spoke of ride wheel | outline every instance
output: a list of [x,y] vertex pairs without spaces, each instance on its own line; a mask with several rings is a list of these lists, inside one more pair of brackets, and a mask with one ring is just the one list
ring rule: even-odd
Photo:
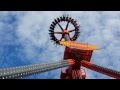
[[66,31],[68,29],[69,21],[66,26]]
[[62,34],[62,32],[54,32],[54,34]]
[[62,34],[62,38],[61,36],[60,41],[62,40],[63,36]]
[[67,32],[71,32],[75,31],[75,29],[74,30],[70,30]]
[[68,35],[70,40],[71,40],[70,34]]
[[63,31],[63,30],[62,26],[58,23],[58,24],[62,31]]

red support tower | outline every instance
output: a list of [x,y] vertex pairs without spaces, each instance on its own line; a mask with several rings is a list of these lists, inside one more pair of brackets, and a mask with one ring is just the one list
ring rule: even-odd
[[[64,73],[63,74],[61,70],[61,80],[62,79],[68,77],[67,75],[69,74],[67,73],[69,73],[70,76],[69,77],[71,79],[79,79],[77,78],[81,79],[85,79],[86,75],[84,69],[81,68],[80,61],[84,60],[90,62],[90,61],[92,54],[93,50],[79,50],[74,48],[66,47],[65,46],[64,59],[70,59],[70,58],[74,60],[75,60],[75,64],[69,67],[68,68],[66,71],[66,73]],[[66,77],[64,75],[66,74]],[[69,72],[67,71],[71,71]]]

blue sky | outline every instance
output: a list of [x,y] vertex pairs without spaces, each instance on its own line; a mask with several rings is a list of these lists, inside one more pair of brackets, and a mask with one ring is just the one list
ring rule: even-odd
[[[96,45],[102,50],[92,52],[94,53],[92,57],[91,62],[102,66],[111,68],[119,71],[120,69],[120,41],[119,43],[120,37],[120,12],[116,11],[64,11],[41,11],[37,12],[33,11],[22,11],[24,12],[18,11],[8,11],[10,12],[5,11],[1,11],[0,14],[0,67],[11,67],[15,66],[31,64],[40,63],[47,62],[45,63],[61,60],[63,57],[64,47],[62,46],[55,46],[50,40],[49,34],[48,30],[50,25],[54,18],[58,17],[64,14],[67,14],[78,21],[78,22],[81,26],[80,30],[81,34],[77,40],[79,42],[85,42]],[[61,69],[51,71],[40,74],[34,75],[25,78],[30,79],[59,79]],[[91,70],[85,68],[87,75],[87,79],[112,79],[111,77],[101,74]]]

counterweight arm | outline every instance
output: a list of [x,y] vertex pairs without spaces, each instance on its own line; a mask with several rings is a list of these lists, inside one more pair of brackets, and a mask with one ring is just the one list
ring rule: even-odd
[[98,72],[105,74],[114,78],[120,79],[120,72],[115,70],[104,67],[94,64],[91,63],[87,61],[83,60],[82,60],[80,64],[85,67]]

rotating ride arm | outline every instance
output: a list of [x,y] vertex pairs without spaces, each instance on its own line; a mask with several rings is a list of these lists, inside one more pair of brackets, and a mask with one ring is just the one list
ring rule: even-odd
[[44,72],[56,69],[63,67],[64,67],[74,64],[74,61],[70,59],[66,60],[64,60],[51,63],[43,64],[39,64],[29,65],[16,67],[10,68],[6,68],[0,69],[0,79],[15,79],[22,78],[22,77],[30,75]]
[[120,79],[120,72],[116,71],[115,70],[104,67],[94,64],[91,63],[87,61],[83,60],[80,62],[81,65],[92,70],[99,72],[112,77],[115,78]]

